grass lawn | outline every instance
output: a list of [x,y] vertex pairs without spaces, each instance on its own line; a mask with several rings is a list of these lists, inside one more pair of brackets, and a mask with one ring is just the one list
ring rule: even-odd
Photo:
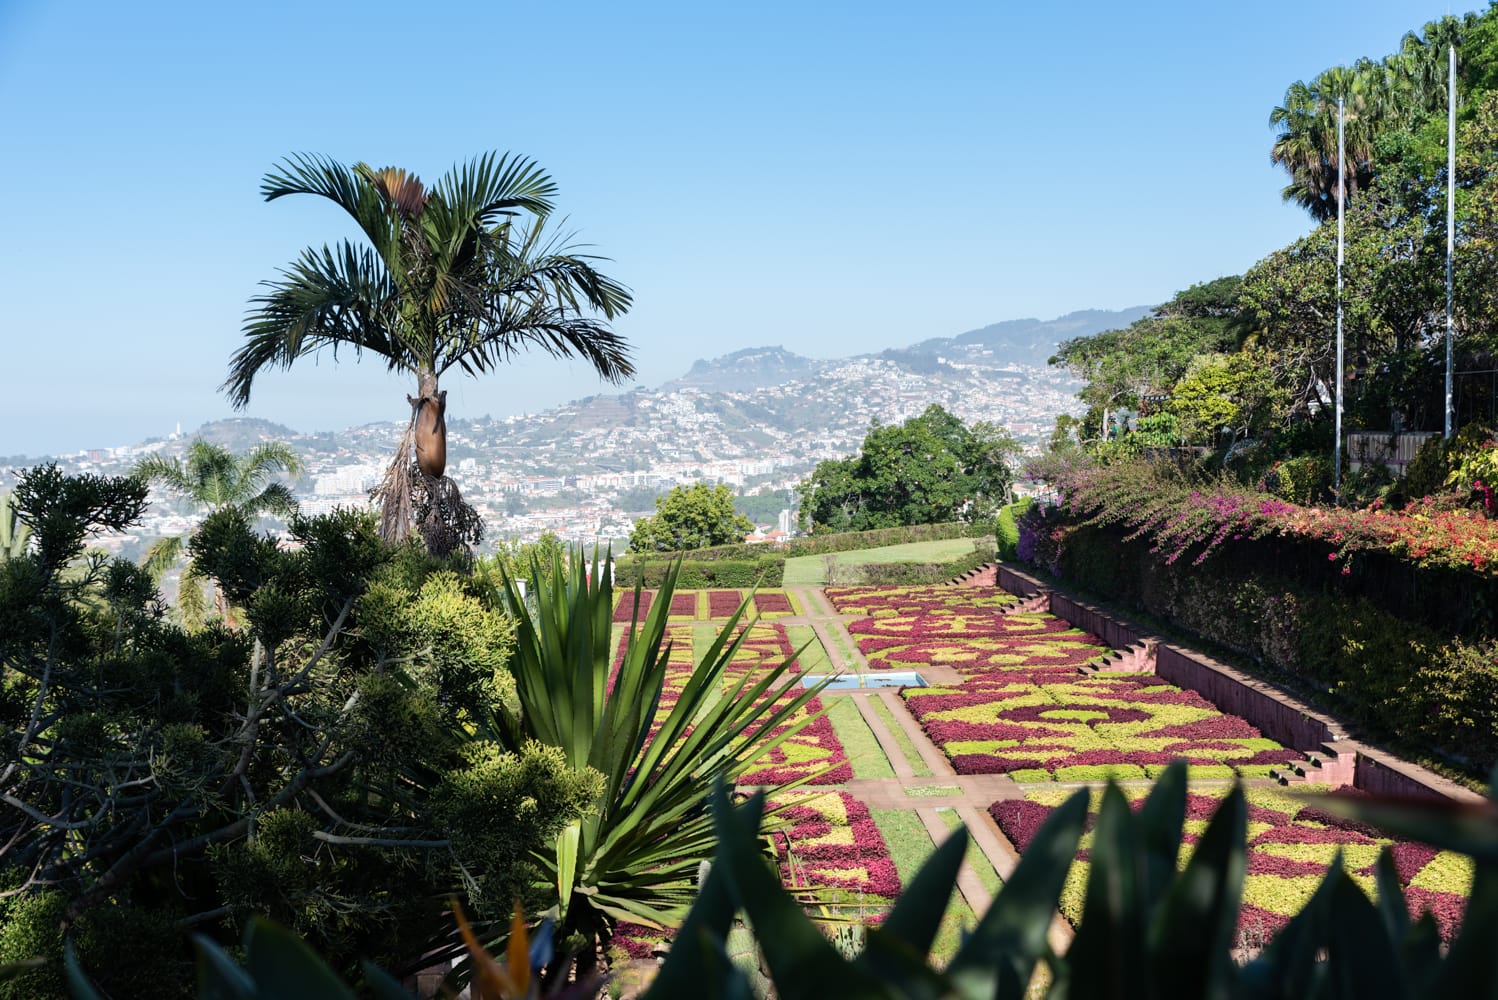
[[891,778],[895,776],[891,764],[851,698],[844,696],[830,696],[826,701],[830,703],[828,717],[849,761],[855,779],[874,778]]
[[[894,862],[903,884],[907,886],[936,847],[920,818],[914,811],[871,809],[871,814],[886,842],[890,857]],[[964,931],[975,926],[976,918],[954,886],[951,900],[932,947],[932,955],[937,966],[944,966],[956,952]]]
[[909,562],[946,562],[972,554],[975,550],[974,540],[959,538],[910,543],[879,548],[791,558],[786,561],[783,585],[822,585],[826,583],[826,560],[832,558],[840,567],[878,563]]
[[914,776],[921,777],[930,777],[933,773],[922,757],[911,739],[900,726],[891,711],[879,697],[869,698],[870,705],[891,732],[899,748],[911,766]]
[[803,645],[806,647],[799,657],[803,673],[813,673],[817,674],[829,672],[832,666],[827,654],[812,627],[807,625],[786,626],[787,636],[793,649],[800,649]]
[[[992,895],[997,895],[1002,885],[1002,880],[988,858],[972,839],[970,840],[965,859],[973,869],[983,887]],[[949,829],[954,831],[965,825],[955,809],[939,808],[937,813]]]

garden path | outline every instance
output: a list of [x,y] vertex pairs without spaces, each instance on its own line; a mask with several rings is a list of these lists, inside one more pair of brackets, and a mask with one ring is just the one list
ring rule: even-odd
[[[851,698],[894,770],[895,777],[854,779],[842,787],[872,809],[894,809],[915,812],[936,844],[945,841],[951,830],[938,811],[953,810],[1001,879],[1011,877],[1020,855],[993,820],[988,807],[998,800],[1023,798],[1023,791],[1006,775],[957,775],[943,752],[926,735],[893,688],[825,691],[824,698]],[[870,668],[844,624],[856,616],[839,616],[818,587],[789,587],[804,614],[777,620],[784,624],[807,624],[814,630],[834,670],[864,675]],[[965,861],[959,871],[958,888],[974,913],[983,914],[993,899],[970,864]],[[1053,949],[1063,950],[1074,936],[1070,924],[1058,912],[1049,931]],[[931,681],[947,684],[960,679],[955,670],[938,667]],[[931,776],[919,777],[909,752],[914,752]],[[874,702],[880,702],[886,711],[876,709]]]

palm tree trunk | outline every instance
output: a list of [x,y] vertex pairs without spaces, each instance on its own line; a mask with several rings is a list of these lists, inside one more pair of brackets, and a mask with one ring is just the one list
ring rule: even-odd
[[418,465],[424,475],[434,479],[442,477],[445,471],[446,455],[445,390],[438,391],[438,378],[435,373],[424,371],[419,373],[419,393],[417,397],[407,397],[413,408],[413,421],[415,432],[415,448]]

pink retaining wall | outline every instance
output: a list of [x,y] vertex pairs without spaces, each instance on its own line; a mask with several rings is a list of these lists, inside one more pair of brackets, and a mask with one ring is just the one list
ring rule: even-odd
[[1244,718],[1267,736],[1288,747],[1304,751],[1317,748],[1324,742],[1336,740],[1341,735],[1328,718],[1315,712],[1268,685],[1196,652],[1162,644],[1156,653],[1156,674],[1177,686],[1196,691],[1224,712]]

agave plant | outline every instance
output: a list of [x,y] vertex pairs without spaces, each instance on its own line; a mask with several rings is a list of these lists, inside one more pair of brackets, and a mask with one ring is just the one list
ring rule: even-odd
[[17,558],[25,554],[31,537],[31,530],[19,517],[19,509],[11,492],[0,493],[0,561]]
[[[795,655],[771,671],[732,679],[728,669],[748,633],[739,627],[747,606],[746,600],[712,642],[668,712],[658,708],[666,682],[670,648],[667,619],[680,564],[671,567],[645,620],[633,622],[623,660],[611,677],[615,657],[611,636],[614,590],[610,575],[577,551],[566,566],[556,552],[549,572],[534,561],[529,599],[509,573],[501,573],[502,596],[518,623],[518,648],[511,665],[518,689],[518,708],[503,708],[487,721],[488,735],[509,750],[537,741],[564,749],[571,767],[599,771],[606,780],[590,814],[564,828],[542,865],[560,940],[582,945],[582,963],[591,961],[594,942],[607,942],[619,920],[666,928],[678,926],[696,896],[699,872],[718,844],[708,801],[714,781],[730,785],[765,755],[816,717],[801,711],[824,685],[801,689],[798,677],[787,675]],[[783,791],[803,783],[803,778],[771,791]]]

